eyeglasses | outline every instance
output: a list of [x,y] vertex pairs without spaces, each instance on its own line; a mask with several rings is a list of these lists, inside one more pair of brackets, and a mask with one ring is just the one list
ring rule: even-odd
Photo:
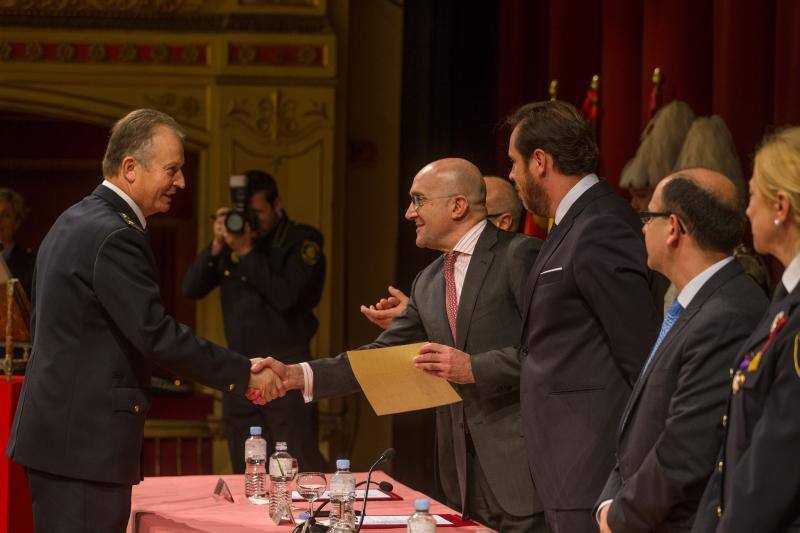
[[671,212],[644,211],[640,211],[638,214],[643,224],[649,224],[653,218],[667,218],[673,215],[675,215],[677,221],[680,229],[681,233],[686,234],[685,228],[677,213]]
[[415,194],[410,194],[411,202],[414,206],[415,210],[419,210],[426,202],[436,199],[449,198],[458,195],[456,194],[445,195],[441,196],[429,197],[423,195]]

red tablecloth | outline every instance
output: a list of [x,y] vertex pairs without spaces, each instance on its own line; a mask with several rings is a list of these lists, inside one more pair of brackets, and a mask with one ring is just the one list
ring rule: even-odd
[[[244,496],[243,478],[239,475],[223,476],[231,491],[236,502],[215,501],[212,495],[218,476],[190,476],[146,478],[141,484],[133,487],[131,519],[128,526],[128,533],[239,533],[290,532],[292,528],[288,523],[277,526],[268,518],[267,506],[260,506],[249,503]],[[427,496],[401,484],[382,472],[375,472],[372,479],[376,481],[390,481],[394,486],[394,493],[400,496],[403,500],[369,501],[367,509],[368,515],[410,515],[413,511],[413,499]],[[431,514],[456,514],[453,510],[431,498]],[[482,529],[476,525],[440,528],[443,532],[452,533]],[[295,502],[295,517],[308,508],[306,502]],[[405,529],[365,529],[371,533],[382,531],[396,533]],[[365,479],[365,474],[356,474],[359,481]]]

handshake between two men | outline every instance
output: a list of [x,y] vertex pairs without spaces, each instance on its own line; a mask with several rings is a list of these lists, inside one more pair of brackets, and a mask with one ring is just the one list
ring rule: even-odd
[[[245,396],[255,404],[264,405],[277,398],[285,396],[286,392],[293,390],[304,391],[306,385],[304,371],[300,364],[287,365],[271,357],[252,359],[250,384]],[[470,384],[475,382],[470,355],[452,347],[436,343],[427,343],[421,347],[419,353],[413,360],[415,367],[427,373],[458,384]]]

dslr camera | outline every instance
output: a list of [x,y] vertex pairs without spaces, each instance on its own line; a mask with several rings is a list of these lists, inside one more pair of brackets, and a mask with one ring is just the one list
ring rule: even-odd
[[232,208],[227,214],[225,218],[225,228],[229,233],[242,235],[244,233],[246,224],[250,225],[251,230],[256,231],[258,227],[258,221],[257,214],[251,210],[249,206],[248,187],[248,179],[246,175],[242,174],[238,175],[231,175],[229,179],[229,184],[232,204]]

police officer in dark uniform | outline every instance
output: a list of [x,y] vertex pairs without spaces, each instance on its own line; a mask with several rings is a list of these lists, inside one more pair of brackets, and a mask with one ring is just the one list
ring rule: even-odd
[[[240,235],[226,230],[225,219],[229,208],[219,208],[214,221],[214,238],[211,244],[201,251],[184,278],[183,291],[186,296],[197,299],[204,297],[215,287],[220,286],[225,333],[229,347],[241,353],[268,354],[286,363],[297,363],[310,359],[309,342],[317,330],[318,322],[313,312],[320,299],[325,275],[325,261],[322,252],[323,237],[317,229],[292,221],[283,210],[274,178],[265,172],[253,170],[246,172],[246,202],[254,228],[249,222]],[[244,473],[244,442],[249,437],[249,426],[263,426],[271,455],[276,441],[287,441],[290,453],[298,459],[301,469],[321,471],[326,464],[318,448],[318,428],[316,406],[303,401],[301,393],[293,391],[284,397],[265,406],[256,406],[243,399],[227,395],[223,397],[223,417],[234,473]]]
[[800,532],[800,287],[800,133],[800,126],[775,133],[758,151],[750,184],[750,201],[747,213],[751,222],[755,250],[760,253],[773,255],[786,267],[770,306],[759,324],[744,345],[730,370],[731,386],[728,407],[719,427],[725,433],[716,468],[707,486],[692,529],[692,533],[767,533]]

